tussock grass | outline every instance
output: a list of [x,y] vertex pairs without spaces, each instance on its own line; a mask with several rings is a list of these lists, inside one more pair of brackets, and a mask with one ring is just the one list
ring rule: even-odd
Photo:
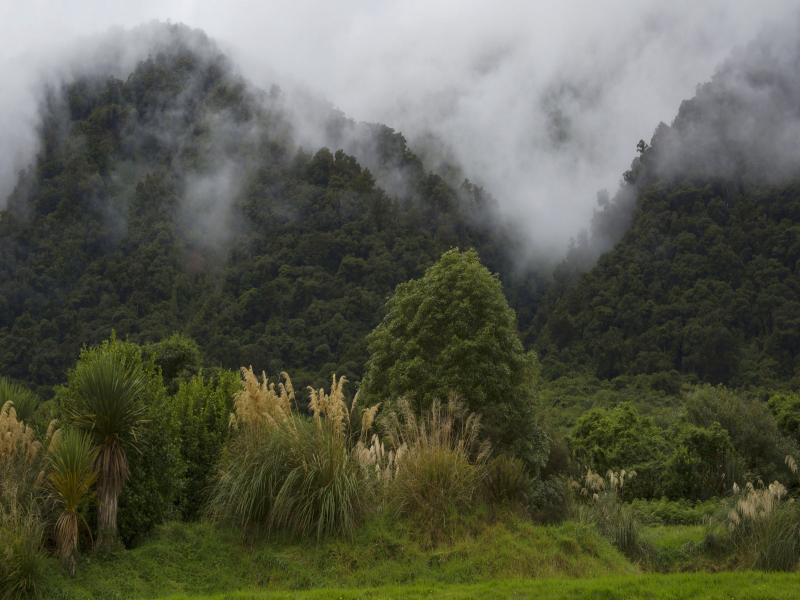
[[[374,473],[359,458],[363,444],[353,448],[350,434],[351,414],[356,412],[357,396],[350,407],[345,405],[343,389],[346,378],[333,379],[330,395],[321,390],[311,390],[311,419],[293,412],[291,404],[295,397],[289,376],[283,373],[285,383],[269,384],[264,374],[260,384],[251,369],[244,369],[243,389],[235,399],[235,413],[231,415],[231,425],[238,430],[229,443],[219,465],[217,480],[210,499],[208,514],[218,520],[236,526],[248,537],[278,532],[304,537],[313,535],[318,541],[327,536],[352,536],[360,520],[376,506],[374,495]],[[375,412],[371,409],[361,419],[360,429],[365,436]]]
[[747,568],[771,571],[787,571],[796,569],[800,558],[800,510],[793,499],[787,499],[787,489],[778,482],[773,482],[770,486],[758,488],[749,483],[740,495],[738,488],[734,485],[735,504],[728,513],[727,520],[731,542]]
[[397,410],[389,412],[382,420],[386,441],[395,451],[396,467],[388,489],[388,501],[398,514],[413,516],[433,533],[446,524],[447,515],[453,511],[469,507],[475,498],[486,475],[485,464],[491,451],[488,442],[480,440],[480,416],[468,414],[457,397],[451,397],[444,407],[438,399],[433,402],[431,408],[420,416],[415,414],[409,402],[401,397],[397,404]]
[[0,407],[9,402],[13,405],[18,420],[28,423],[31,418],[38,407],[39,398],[29,390],[19,384],[12,382],[6,378],[0,377]]

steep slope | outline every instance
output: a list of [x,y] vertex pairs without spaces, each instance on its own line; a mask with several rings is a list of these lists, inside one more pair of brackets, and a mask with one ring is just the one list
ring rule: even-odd
[[366,355],[365,336],[380,321],[386,296],[402,281],[418,276],[450,246],[476,247],[485,263],[502,274],[513,305],[524,308],[520,318],[530,320],[538,291],[533,277],[512,275],[510,255],[516,244],[512,236],[479,224],[489,220],[493,199],[467,181],[458,190],[423,169],[401,135],[383,126],[354,124],[332,110],[326,124],[332,138],[359,135],[358,143],[382,181],[398,181],[392,198],[378,186],[372,173],[343,151],[323,148],[310,154],[295,145],[280,91],[261,92],[234,75],[228,62],[202,33],[166,24],[162,43],[124,79],[93,74],[52,90],[43,111],[42,148],[35,165],[23,173],[0,218],[0,373],[38,386],[43,393],[63,379],[82,345],[97,343],[113,331],[136,342],[155,341],[177,330],[197,339],[208,362],[234,368],[244,364],[271,373],[288,370],[298,386],[323,384],[333,371],[360,380]]
[[800,177],[800,39],[797,21],[772,29],[723,64],[711,82],[699,87],[695,98],[683,103],[672,126],[659,125],[650,144],[640,143],[639,152],[614,203],[608,204],[597,219],[601,227],[604,212],[611,223],[620,222],[613,212],[629,198],[636,197],[630,227],[619,242],[587,273],[577,276],[581,261],[591,252],[589,241],[576,248],[556,273],[556,282],[536,320],[537,347],[545,357],[545,372],[552,380],[574,368],[602,379],[675,370],[690,379],[741,386],[800,385]]

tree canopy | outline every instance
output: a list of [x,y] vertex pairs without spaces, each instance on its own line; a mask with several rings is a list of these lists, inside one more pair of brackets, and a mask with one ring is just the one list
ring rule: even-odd
[[470,411],[483,415],[485,430],[498,447],[512,451],[538,471],[547,457],[547,437],[540,426],[536,389],[538,362],[535,354],[525,351],[519,337],[515,315],[505,299],[499,278],[482,265],[476,251],[454,249],[445,253],[421,278],[398,285],[394,294],[387,303],[387,313],[380,325],[367,338],[370,356],[364,384],[365,392],[376,401],[404,397],[420,412],[429,409],[435,397],[443,401],[453,392],[463,399]]

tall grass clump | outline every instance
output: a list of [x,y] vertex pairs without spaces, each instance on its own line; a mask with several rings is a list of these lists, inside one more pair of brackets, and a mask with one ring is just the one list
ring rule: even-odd
[[438,399],[434,400],[430,409],[417,416],[408,401],[402,398],[397,403],[397,409],[387,413],[382,420],[386,440],[394,453],[394,471],[387,489],[389,502],[398,514],[416,517],[432,527],[445,526],[447,517],[452,511],[470,506],[478,493],[486,475],[485,464],[489,457],[491,449],[488,441],[480,441],[481,424],[479,415],[468,414],[458,398],[452,396],[444,407]]
[[[295,396],[288,374],[281,373],[286,383],[270,384],[264,374],[261,384],[250,369],[243,369],[242,390],[237,394],[230,422],[235,431],[221,459],[209,506],[211,516],[239,527],[245,535],[280,532],[302,537],[351,536],[362,516],[374,506],[374,471],[358,458],[364,446],[362,438],[366,436],[377,408],[357,413],[357,393],[349,409],[345,403],[343,389],[346,378],[333,379],[330,395],[323,390],[311,390],[310,407],[313,416],[308,418],[291,409]],[[354,426],[352,414],[360,414],[358,443],[351,443]]]
[[581,482],[572,482],[571,486],[575,492],[578,492],[580,505],[578,511],[579,520],[585,523],[594,524],[600,533],[610,541],[621,552],[632,560],[642,560],[652,553],[653,549],[642,537],[640,524],[635,509],[629,504],[623,503],[619,498],[626,481],[636,476],[636,471],[627,472],[623,470],[616,472],[609,470],[605,478],[589,469]]
[[[756,487],[749,483],[741,491],[735,483],[733,488],[735,504],[727,514],[728,529],[733,546],[747,568],[770,571],[788,571],[796,568],[800,559],[800,508],[792,498],[787,498],[787,489],[779,482],[775,481],[766,487]],[[796,465],[792,458],[786,458],[790,465],[796,472]]]
[[45,556],[41,548],[44,528],[42,520],[33,505],[25,508],[19,507],[14,511],[0,510],[0,596],[5,600],[19,600],[41,596],[45,582],[44,563]]
[[[45,446],[35,438],[33,429],[18,419],[11,401],[7,401],[0,409],[0,598],[25,598],[37,595],[41,590],[43,578],[43,560],[41,548],[43,531],[43,522],[40,515],[41,485],[45,475],[46,457]],[[58,442],[59,432],[55,430],[56,422],[51,422],[45,440],[49,452]]]
[[8,401],[12,404],[16,412],[16,416],[19,421],[28,422],[38,407],[38,397],[29,390],[18,384],[10,381],[6,378],[0,377],[0,406],[5,405]]

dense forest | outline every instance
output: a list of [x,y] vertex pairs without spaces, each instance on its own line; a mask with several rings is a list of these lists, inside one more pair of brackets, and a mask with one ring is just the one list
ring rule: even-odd
[[659,124],[649,145],[644,141],[613,202],[605,194],[597,198],[602,210],[596,211],[591,240],[603,240],[605,232],[620,232],[627,216],[631,221],[613,249],[601,255],[595,266],[580,274],[599,255],[587,235],[574,244],[567,259],[554,271],[554,282],[536,317],[532,336],[544,360],[546,377],[554,380],[574,370],[600,379],[674,372],[689,382],[723,383],[738,388],[800,387],[800,317],[798,260],[800,256],[800,168],[795,143],[785,141],[797,124],[796,99],[800,91],[795,69],[786,66],[798,63],[796,43],[777,50],[762,38],[722,66],[711,82],[698,87],[697,96],[683,103],[672,125]]
[[[544,279],[515,269],[512,252],[522,241],[506,227],[491,225],[494,201],[485,191],[465,180],[458,188],[424,169],[401,135],[382,125],[355,124],[331,109],[326,122],[331,137],[355,139],[375,174],[342,150],[296,148],[278,88],[263,94],[236,76],[227,60],[204,35],[175,25],[167,42],[125,78],[84,76],[50,92],[41,127],[42,147],[34,165],[23,173],[0,218],[0,374],[28,383],[45,396],[61,381],[83,345],[95,345],[112,333],[139,343],[156,342],[178,331],[197,341],[208,364],[234,368],[247,364],[272,374],[289,369],[299,384],[320,386],[335,372],[357,382],[362,378],[366,359],[366,336],[381,320],[387,295],[401,282],[417,277],[450,247],[476,248],[486,265],[502,274],[506,292],[523,325],[531,321]],[[395,192],[391,197],[378,184],[382,179]]]
[[[182,25],[156,24],[157,41],[131,71],[85,72],[49,89],[41,110],[41,147],[0,213],[0,596],[29,599],[57,589],[59,598],[154,597],[190,588],[152,580],[201,564],[210,574],[237,563],[226,577],[187,575],[198,594],[269,588],[310,589],[344,572],[359,585],[414,582],[421,567],[437,582],[584,574],[583,568],[664,571],[751,569],[792,571],[800,566],[800,311],[800,115],[800,45],[768,34],[733,56],[639,151],[614,196],[601,190],[590,230],[578,233],[560,264],[524,263],[525,233],[501,218],[493,196],[439,160],[432,170],[392,128],[349,120],[329,106],[319,120],[327,147],[304,148],[281,89],[259,90],[240,77],[212,40]],[[155,566],[136,564],[142,546]]]

